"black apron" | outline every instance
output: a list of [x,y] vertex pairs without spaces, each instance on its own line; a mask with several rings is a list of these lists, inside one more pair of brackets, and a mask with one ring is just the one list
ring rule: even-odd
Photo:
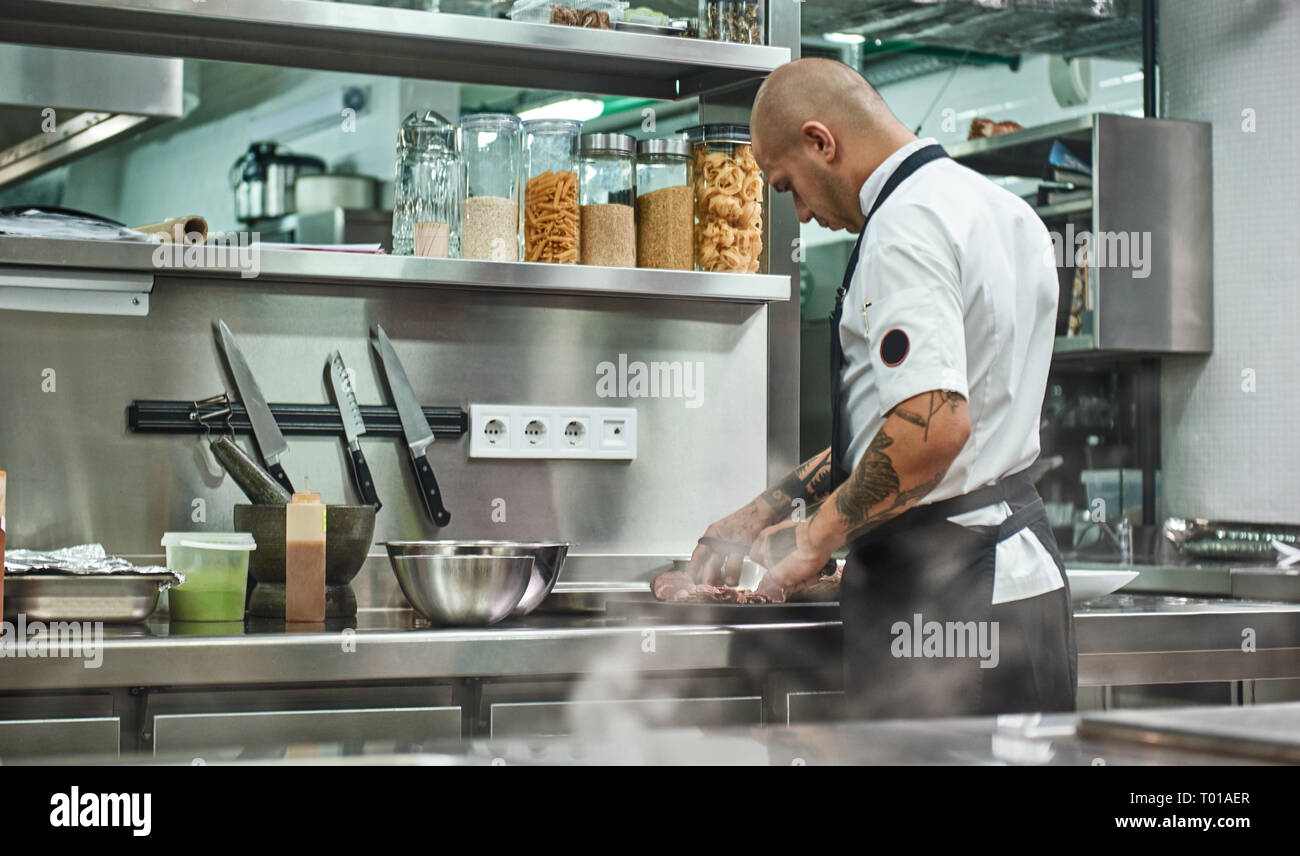
[[[1068,581],[1042,502],[1031,480],[1023,471],[961,496],[915,507],[851,542],[841,584],[846,714],[855,719],[983,715],[1014,712],[1074,710],[1077,681],[1077,657]],[[847,443],[841,418],[843,353],[838,331],[843,306],[870,218],[900,183],[928,162],[947,157],[941,146],[931,144],[908,156],[884,185],[865,221],[831,315],[832,482],[837,488],[849,475],[844,466]],[[992,605],[997,544],[1028,528],[1050,554],[1065,585],[1044,595]],[[1013,513],[1001,526],[964,526],[948,522],[948,517],[1005,501]]]

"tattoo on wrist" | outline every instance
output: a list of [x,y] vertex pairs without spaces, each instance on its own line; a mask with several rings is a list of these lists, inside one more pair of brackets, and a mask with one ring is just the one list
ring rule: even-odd
[[779,483],[760,495],[763,500],[779,517],[789,512],[795,500],[817,501],[825,497],[830,489],[830,478],[831,474],[830,453],[829,449],[804,462]]

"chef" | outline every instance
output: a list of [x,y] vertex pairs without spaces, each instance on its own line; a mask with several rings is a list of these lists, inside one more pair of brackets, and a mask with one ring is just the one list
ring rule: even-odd
[[[854,718],[985,715],[1009,712],[1074,710],[1077,659],[1068,583],[1041,499],[1026,472],[1039,454],[1039,419],[1053,345],[1058,288],[1046,227],[1023,200],[952,160],[933,139],[916,139],[857,71],[829,59],[807,58],[782,66],[763,83],[752,109],[753,152],[773,191],[791,193],[799,219],[859,235],[831,319],[832,444],[740,510],[711,525],[705,535],[752,544],[749,555],[768,569],[757,591],[779,601],[817,581],[835,550],[848,550],[841,583],[847,713]],[[736,585],[742,558],[701,542],[692,557],[691,575],[703,583]]]

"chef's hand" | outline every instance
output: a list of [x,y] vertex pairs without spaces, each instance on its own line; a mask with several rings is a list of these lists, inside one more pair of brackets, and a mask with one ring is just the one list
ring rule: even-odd
[[[738,550],[730,553],[700,543],[693,552],[687,574],[695,581],[710,585],[725,585],[733,587],[738,585],[743,563],[744,554]],[[773,522],[772,508],[760,499],[756,499],[744,507],[712,524],[706,530],[704,535],[739,544],[751,544],[758,535]]]
[[767,568],[767,573],[753,591],[776,603],[784,602],[790,595],[815,581],[831,560],[833,552],[813,543],[809,535],[809,524],[805,521],[786,521],[764,530],[755,541],[750,554],[752,559]]

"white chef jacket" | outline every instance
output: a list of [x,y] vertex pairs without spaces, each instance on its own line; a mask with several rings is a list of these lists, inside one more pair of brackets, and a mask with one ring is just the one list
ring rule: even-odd
[[[839,330],[843,351],[841,415],[849,442],[845,465],[855,467],[891,409],[907,399],[931,390],[956,391],[968,401],[971,435],[938,486],[920,502],[926,504],[962,495],[1028,467],[1039,456],[1039,420],[1054,341],[1058,286],[1048,230],[1026,202],[985,177],[947,158],[927,163],[897,187],[871,219],[845,299]],[[1062,572],[1033,532],[1024,529],[997,546],[993,604],[1045,594],[1063,586]],[[888,178],[908,155],[936,140],[923,138],[898,149],[871,174],[858,193],[863,213],[870,211]],[[959,525],[998,525],[1012,513],[1007,503],[1001,502],[948,518]]]

